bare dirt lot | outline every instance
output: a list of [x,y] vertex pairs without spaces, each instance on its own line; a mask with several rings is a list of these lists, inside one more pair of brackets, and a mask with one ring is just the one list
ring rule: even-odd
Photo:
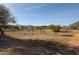
[[23,40],[31,39],[36,40],[36,39],[40,40],[44,40],[48,41],[46,40],[50,41],[54,41],[67,45],[72,47],[75,46],[79,46],[79,31],[78,30],[74,30],[67,32],[63,32],[55,33],[53,32],[49,29],[46,29],[42,30],[41,31],[39,30],[30,31],[28,32],[27,30],[19,31],[15,31],[5,32],[5,34],[11,37],[16,38]]
[[33,30],[29,31],[28,30],[16,31],[9,31],[7,32],[6,30],[5,35],[2,39],[1,41],[0,39],[0,55],[20,55],[18,54],[23,55],[79,55],[79,32],[78,30],[64,31],[63,31],[56,33],[51,31],[53,30],[47,29],[42,29],[44,30],[39,31],[41,30],[35,30],[31,31]]

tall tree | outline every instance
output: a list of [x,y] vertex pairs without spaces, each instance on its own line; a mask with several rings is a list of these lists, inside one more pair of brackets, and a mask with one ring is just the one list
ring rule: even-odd
[[1,30],[0,31],[2,36],[3,30],[2,32],[2,28],[3,28],[7,27],[5,26],[11,23],[15,23],[16,21],[15,22],[15,17],[13,17],[9,10],[10,9],[4,6],[5,5],[0,5],[0,26],[3,26],[1,27],[0,28]]

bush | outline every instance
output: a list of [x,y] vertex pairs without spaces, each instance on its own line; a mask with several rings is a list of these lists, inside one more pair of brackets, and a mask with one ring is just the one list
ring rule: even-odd
[[60,32],[61,26],[57,25],[58,26],[54,25],[49,25],[49,28],[54,32]]
[[60,32],[60,29],[56,27],[57,28],[53,28],[53,32]]

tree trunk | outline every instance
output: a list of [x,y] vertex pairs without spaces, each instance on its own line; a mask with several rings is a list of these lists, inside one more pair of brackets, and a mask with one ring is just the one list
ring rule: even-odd
[[3,32],[2,28],[0,28],[0,39],[1,39],[3,35],[4,37],[4,30]]

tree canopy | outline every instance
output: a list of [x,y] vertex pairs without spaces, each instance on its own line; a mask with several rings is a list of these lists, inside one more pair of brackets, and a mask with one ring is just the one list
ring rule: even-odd
[[78,21],[74,23],[69,26],[71,29],[79,29],[79,21]]
[[13,16],[12,15],[10,12],[9,8],[5,7],[4,5],[0,5],[0,25],[2,26],[6,25],[10,23],[15,23],[16,21],[15,22],[15,17]]
[[59,32],[61,28],[61,26],[59,25],[51,25],[47,26],[52,30],[54,31],[52,32]]

